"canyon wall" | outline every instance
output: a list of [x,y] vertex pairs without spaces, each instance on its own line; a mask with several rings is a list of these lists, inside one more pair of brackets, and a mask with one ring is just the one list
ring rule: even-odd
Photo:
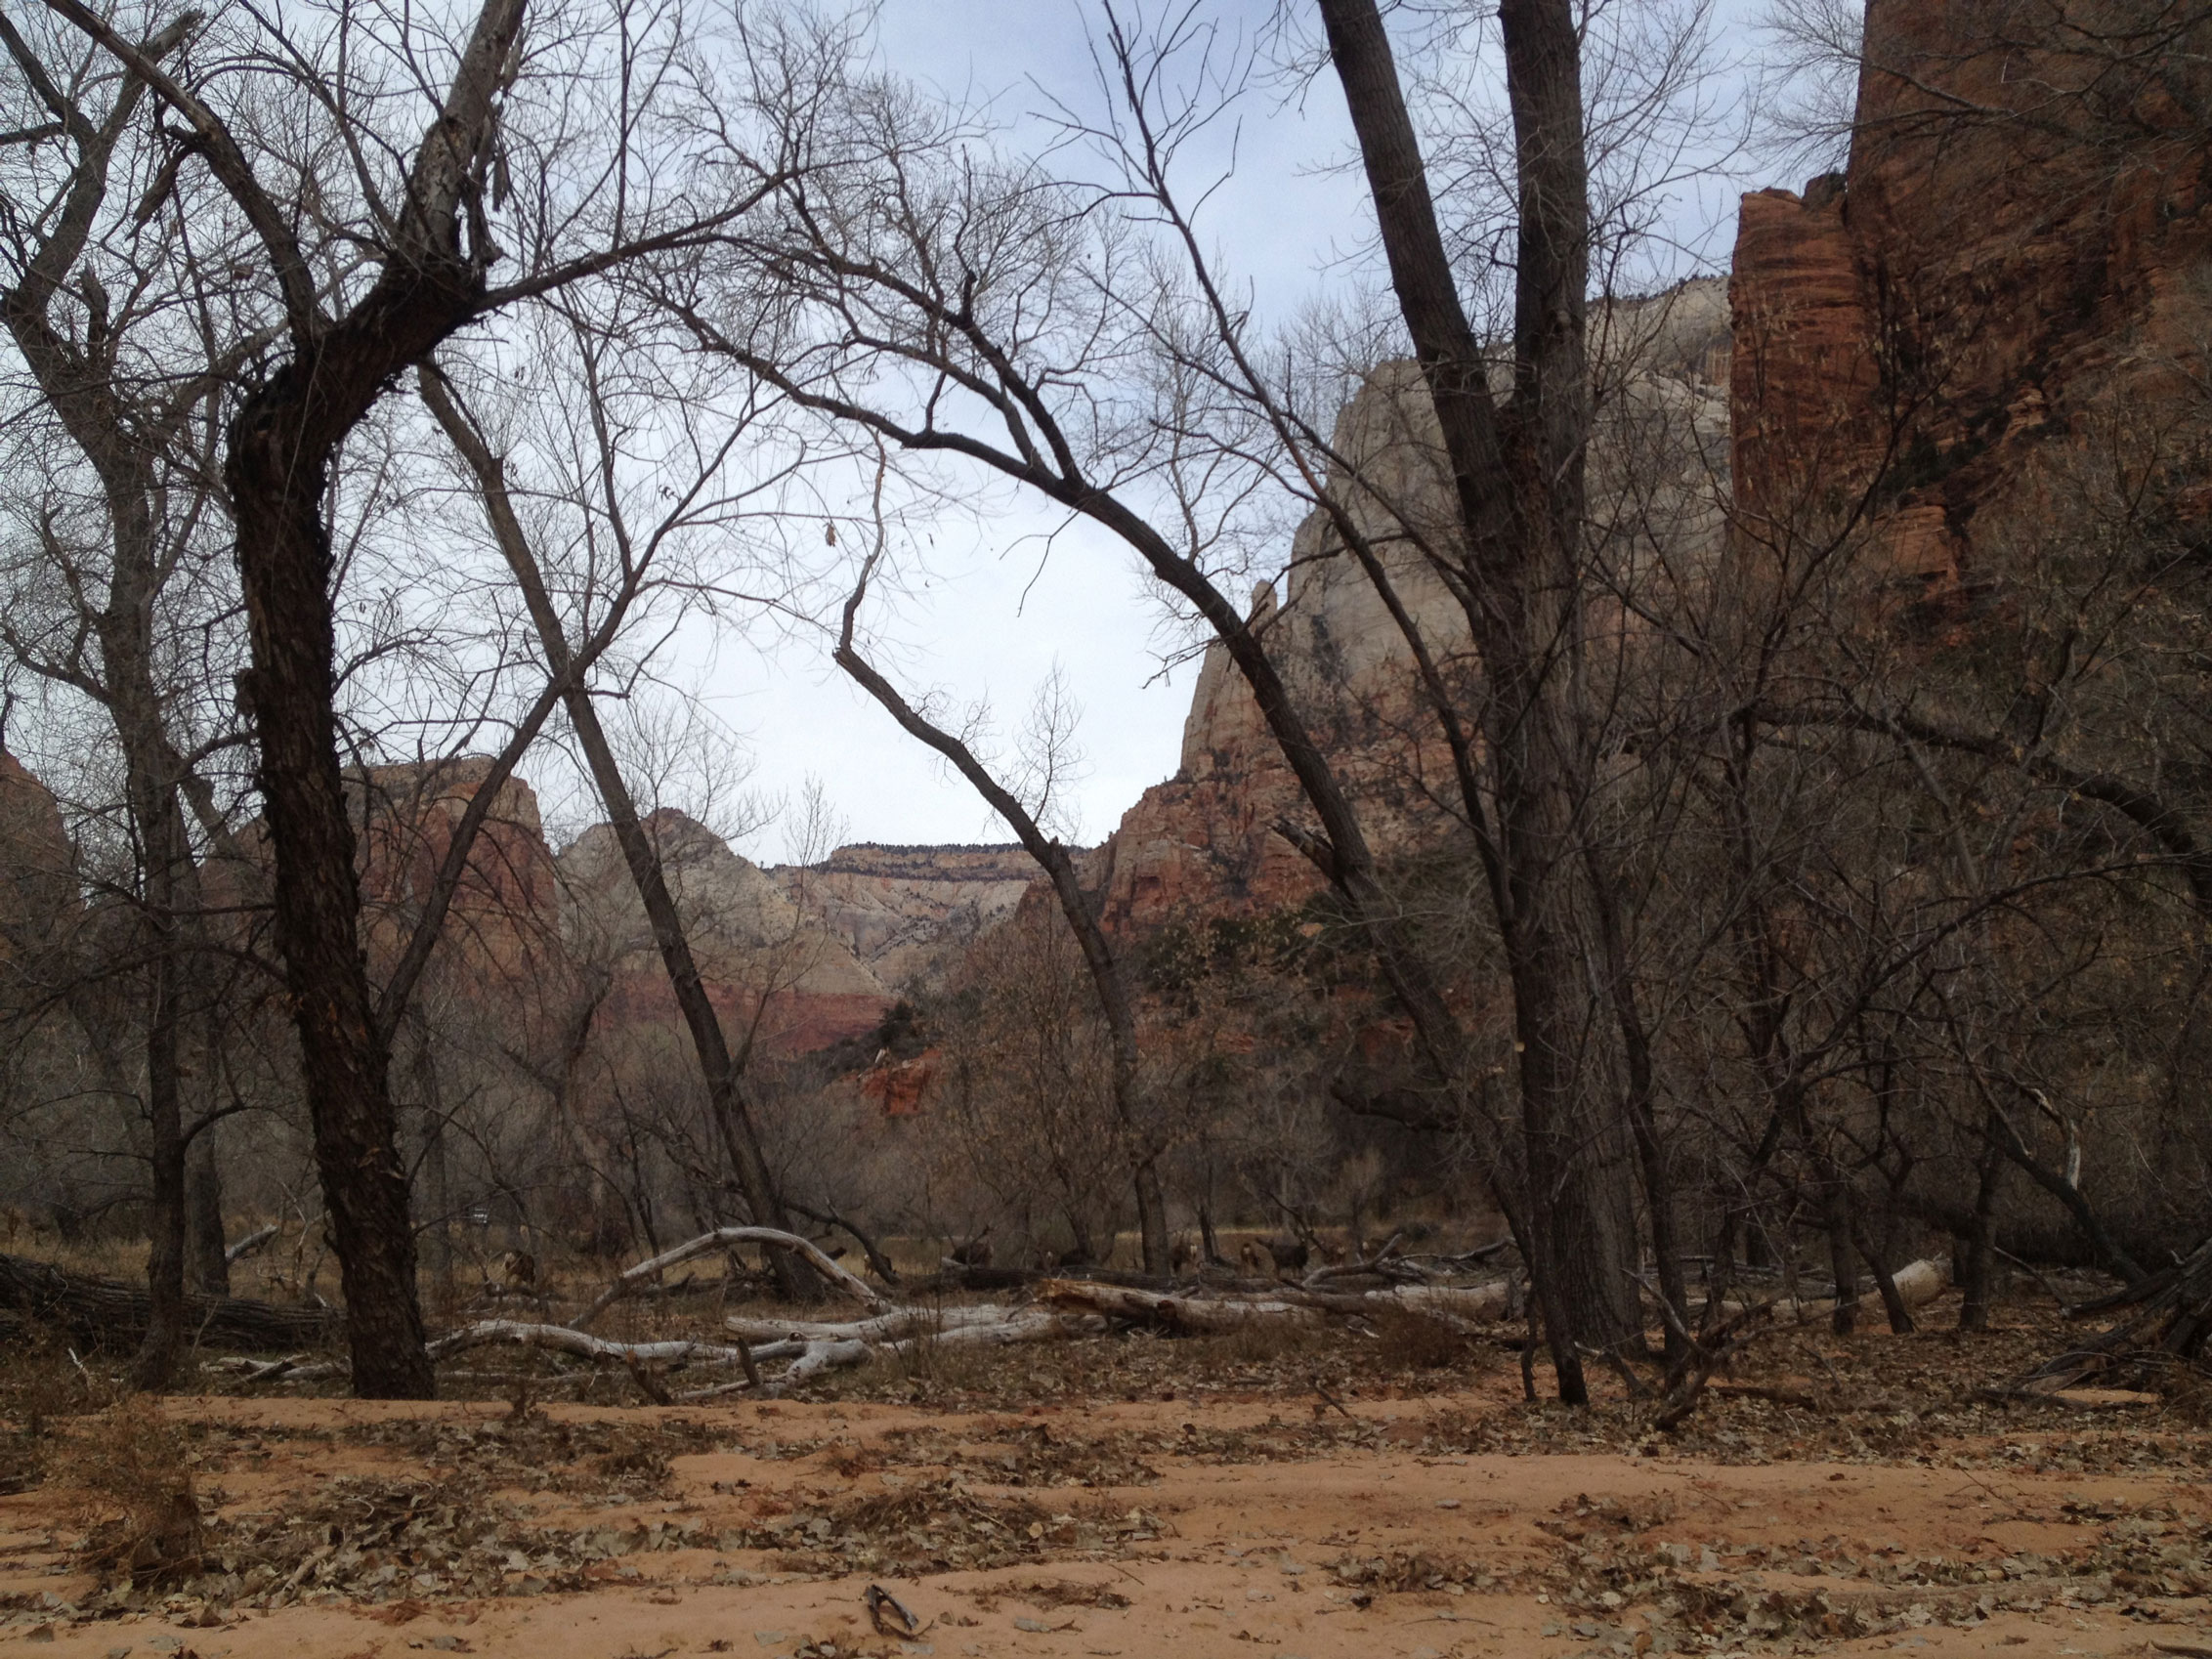
[[[695,958],[734,1051],[752,1047],[766,1057],[806,1052],[866,1034],[877,1025],[894,1000],[883,983],[811,905],[799,902],[785,881],[739,855],[711,830],[678,811],[663,809],[647,818],[644,829],[659,850],[670,890],[687,926]],[[649,1023],[677,1028],[681,1019],[657,947],[612,828],[600,824],[579,836],[559,858],[564,903],[563,929],[572,957],[612,975],[612,986],[598,1018],[603,1028]]]
[[[1216,642],[1205,651],[1173,778],[1147,790],[1085,868],[1111,928],[1133,937],[1179,918],[1262,913],[1306,901],[1325,883],[1274,826],[1309,815],[1246,682]],[[1414,692],[1411,654],[1395,621],[1326,516],[1316,510],[1294,534],[1281,603],[1271,581],[1255,588],[1250,617],[1267,643],[1300,713],[1327,748],[1382,855],[1412,851],[1436,824],[1430,790],[1453,791],[1448,755]],[[1724,469],[1730,351],[1725,285],[1707,277],[1646,300],[1597,307],[1592,319],[1604,442],[1593,461],[1594,535],[1599,543],[1651,537],[1655,512],[1670,518],[1660,535],[1710,545],[1721,524],[1711,483]],[[1471,671],[1465,616],[1407,532],[1450,546],[1457,513],[1430,404],[1415,364],[1393,361],[1374,370],[1341,411],[1331,444],[1340,460],[1330,486],[1382,553],[1393,583],[1447,674],[1463,679]]]
[[1010,915],[1038,874],[1035,864],[1018,844],[980,846],[893,846],[866,843],[840,847],[819,865],[769,867],[765,872],[792,902],[818,916],[823,927],[889,992],[936,980],[966,944]]
[[[2131,62],[2123,40],[2145,41],[2142,8],[2075,0],[2063,35],[2025,9],[1875,0],[1869,12],[1856,132],[1845,172],[1745,198],[1734,263],[1734,480],[1745,538],[1785,559],[1791,546],[1862,532],[1889,593],[1955,625],[1994,599],[2012,576],[2005,548],[2037,542],[2050,479],[2102,449],[2102,461],[2200,472],[2205,350],[2212,341],[2212,185],[2201,132],[2212,98],[2202,53],[2174,50]],[[2169,491],[2185,513],[2204,514],[2203,488],[2186,481]],[[2102,23],[2133,30],[2099,40]]]

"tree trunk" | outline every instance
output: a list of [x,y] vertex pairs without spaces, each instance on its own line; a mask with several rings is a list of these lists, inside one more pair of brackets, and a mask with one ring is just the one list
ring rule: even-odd
[[135,1388],[158,1392],[170,1385],[186,1340],[187,1170],[177,1072],[177,1029],[170,960],[158,954],[149,969],[150,1006],[147,1045],[148,1104],[150,1133],[149,1244],[148,1273],[149,1315],[141,1346],[128,1372]]
[[[1879,1254],[1870,1229],[1862,1216],[1853,1215],[1853,1235],[1859,1254],[1873,1277],[1893,1334],[1911,1334],[1917,1326],[1892,1273]],[[1845,1294],[1839,1286],[1839,1299]]]
[[230,1267],[223,1211],[223,1192],[212,1126],[201,1127],[191,1141],[186,1164],[186,1235],[187,1278],[192,1295],[220,1298],[231,1296]]
[[362,1398],[431,1398],[436,1386],[418,1297],[406,1172],[398,1150],[397,1119],[388,1085],[389,1053],[377,1028],[358,927],[361,905],[353,831],[337,753],[330,548],[321,516],[328,459],[342,430],[318,443],[312,433],[322,374],[343,374],[343,365],[295,361],[279,369],[243,404],[231,429],[227,469],[254,664],[241,683],[260,739],[260,782],[275,859],[275,930],[292,1000],[316,1153],[347,1310],[354,1392]]
[[1986,1331],[1989,1325],[1995,1268],[1994,1213],[2006,1161],[1992,1139],[1978,1161],[1978,1182],[1970,1228],[1957,1236],[1956,1279],[1963,1293],[1956,1328],[1965,1331]]
[[1583,847],[1579,798],[1594,783],[1578,719],[1584,472],[1592,407],[1583,333],[1590,259],[1587,165],[1583,152],[1579,43],[1568,0],[1509,0],[1501,7],[1519,188],[1514,389],[1503,411],[1492,401],[1485,359],[1462,307],[1383,22],[1375,0],[1320,0],[1330,47],[1355,128],[1401,313],[1413,338],[1453,472],[1468,564],[1468,617],[1485,678],[1484,734],[1498,809],[1493,886],[1514,1002],[1529,1263],[1564,1398],[1584,1398],[1579,1345],[1612,1349],[1638,1337],[1633,1240],[1622,1235],[1628,1178],[1615,1125],[1594,1099],[1578,872]]
[[1831,1321],[1834,1334],[1846,1337],[1854,1331],[1857,1291],[1856,1259],[1852,1251],[1849,1191],[1841,1176],[1828,1168],[1826,1159],[1817,1159],[1816,1170],[1822,1187],[1823,1228],[1827,1242],[1835,1297]]

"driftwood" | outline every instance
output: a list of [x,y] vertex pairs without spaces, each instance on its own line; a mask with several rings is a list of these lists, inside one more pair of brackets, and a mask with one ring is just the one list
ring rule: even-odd
[[[150,1317],[150,1297],[147,1290],[105,1278],[68,1272],[39,1261],[0,1254],[0,1305],[25,1321],[59,1328],[82,1347],[134,1347],[144,1335]],[[189,1327],[199,1341],[264,1351],[319,1346],[332,1340],[343,1331],[343,1315],[330,1308],[289,1307],[247,1298],[191,1297],[187,1298]]]
[[829,1282],[842,1289],[872,1310],[886,1310],[892,1305],[885,1297],[833,1260],[818,1247],[799,1236],[773,1228],[744,1226],[724,1228],[700,1236],[623,1271],[573,1323],[574,1329],[581,1330],[611,1303],[637,1291],[658,1274],[684,1261],[714,1251],[747,1243],[793,1252],[804,1256]]
[[[966,1273],[1035,1290],[1033,1301],[938,1308],[895,1303],[798,1236],[773,1229],[734,1226],[705,1234],[624,1270],[569,1325],[485,1318],[436,1339],[428,1347],[434,1361],[498,1343],[532,1347],[627,1368],[648,1397],[661,1404],[748,1389],[768,1396],[880,1356],[913,1357],[926,1350],[1055,1340],[1103,1332],[1111,1320],[1183,1332],[1225,1332],[1259,1324],[1407,1311],[1462,1325],[1496,1319],[1508,1306],[1508,1285],[1393,1284],[1362,1293],[1279,1284],[1261,1279],[1207,1286],[1094,1268],[1048,1277],[1029,1270],[964,1267]],[[686,1340],[627,1342],[593,1336],[584,1328],[604,1309],[624,1297],[646,1293],[655,1277],[685,1260],[746,1242],[800,1253],[830,1281],[863,1304],[864,1316],[847,1320],[732,1317],[724,1321],[730,1343]],[[296,1353],[272,1363],[232,1363],[247,1382],[315,1381],[342,1374],[343,1361],[306,1362]],[[663,1382],[667,1370],[742,1367],[746,1380],[673,1396]],[[788,1362],[782,1374],[767,1377],[758,1369],[764,1362]]]
[[2144,1375],[2160,1366],[2197,1361],[2212,1342],[2212,1239],[2208,1239],[2182,1261],[2129,1289],[2128,1298],[2139,1304],[2139,1311],[2093,1340],[2070,1349],[2014,1379],[1993,1392],[2015,1396],[2054,1396],[2094,1375],[2106,1380]]
[[275,1223],[270,1223],[246,1235],[228,1247],[225,1252],[226,1263],[234,1263],[257,1252],[278,1236],[280,1228]]
[[[809,1344],[799,1340],[753,1347],[743,1342],[733,1346],[682,1340],[628,1343],[593,1337],[573,1327],[506,1320],[482,1320],[441,1337],[427,1344],[433,1361],[476,1348],[503,1344],[541,1348],[592,1360],[618,1363],[631,1368],[692,1366],[746,1368],[752,1360],[801,1357]],[[223,1368],[240,1371],[246,1382],[320,1381],[345,1374],[345,1363],[333,1360],[302,1366],[296,1356],[264,1365],[231,1363]]]
[[[1906,1309],[1924,1306],[1940,1297],[1949,1282],[1946,1264],[1937,1258],[1923,1258],[1895,1271],[1892,1280]],[[1832,1313],[1836,1299],[1833,1295],[1823,1297],[1780,1298],[1765,1302],[1723,1301],[1720,1309],[1723,1317],[1732,1318],[1756,1308],[1765,1310],[1777,1324],[1804,1323]],[[1853,1303],[1861,1310],[1878,1311],[1883,1305],[1878,1292],[1869,1292]]]
[[1311,1323],[1325,1314],[1357,1315],[1395,1311],[1421,1314],[1456,1324],[1488,1322],[1502,1316],[1509,1298],[1505,1283],[1470,1287],[1409,1285],[1359,1294],[1335,1294],[1285,1287],[1276,1295],[1251,1297],[1176,1295],[1059,1278],[1039,1285],[1038,1298],[1057,1305],[1184,1334],[1223,1333],[1269,1322]]

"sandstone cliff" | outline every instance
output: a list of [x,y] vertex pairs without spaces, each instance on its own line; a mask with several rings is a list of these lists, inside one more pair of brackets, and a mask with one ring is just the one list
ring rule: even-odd
[[[1303,901],[1322,887],[1320,876],[1272,828],[1280,818],[1304,819],[1302,797],[1244,681],[1218,644],[1208,647],[1194,690],[1175,777],[1147,790],[1090,861],[1085,878],[1103,890],[1106,921],[1119,932],[1140,933],[1180,917],[1259,913]],[[1295,532],[1284,578],[1255,588],[1250,616],[1263,633],[1303,716],[1329,748],[1380,852],[1407,851],[1435,816],[1422,798],[1430,787],[1450,788],[1449,761],[1410,688],[1411,658],[1399,628],[1325,516],[1317,511]],[[1621,473],[1632,455],[1648,483],[1654,444],[1663,442],[1666,489],[1637,492],[1638,532],[1648,537],[1655,498],[1673,518],[1664,533],[1711,542],[1720,531],[1710,475],[1724,464],[1730,351],[1724,284],[1709,277],[1648,299],[1596,308],[1593,323],[1606,445],[1592,466],[1598,538],[1626,512]],[[1405,529],[1449,541],[1455,515],[1432,410],[1415,365],[1400,361],[1379,366],[1341,411],[1331,444],[1340,460],[1330,486],[1383,553],[1393,581],[1433,650],[1454,672],[1467,672],[1468,628],[1456,601],[1408,543]]]
[[[807,903],[796,902],[785,882],[735,853],[718,835],[678,811],[663,810],[647,819],[702,974],[735,1050],[751,1044],[766,1055],[804,1052],[870,1032],[894,1000],[882,982]],[[603,1026],[645,1021],[676,1026],[679,1016],[659,954],[612,829],[602,824],[588,830],[560,855],[565,935],[575,958],[604,965],[615,983],[600,1017]]]
[[2205,352],[2212,339],[2212,187],[2200,135],[2209,99],[2202,54],[2175,51],[2140,64],[2099,43],[2097,25],[2125,9],[2089,0],[2067,9],[2065,32],[2034,32],[2040,13],[1874,0],[1869,11],[1856,133],[1845,173],[1745,198],[1735,258],[1735,480],[1746,537],[1774,549],[1851,532],[1854,515],[1869,519],[1876,578],[1933,622],[1963,617],[2006,579],[2001,546],[2042,513],[2039,480],[2098,443],[2116,456],[2164,448],[2156,467],[2198,446]]
[[33,954],[52,942],[58,924],[76,905],[75,866],[71,846],[52,792],[6,749],[0,747],[0,962]]
[[[439,959],[444,972],[490,982],[531,979],[555,969],[562,956],[556,874],[533,789],[518,777],[501,783],[469,854],[441,937]],[[464,756],[443,761],[380,766],[348,779],[348,797],[356,829],[363,904],[364,943],[373,961],[388,965],[411,937],[439,872],[450,850],[452,833],[489,778],[491,762],[484,757]]]
[[894,991],[935,979],[965,945],[1011,915],[1039,872],[1018,844],[988,846],[892,846],[861,844],[841,847],[816,866],[772,866],[765,872],[792,902],[818,916],[823,927],[882,986]]

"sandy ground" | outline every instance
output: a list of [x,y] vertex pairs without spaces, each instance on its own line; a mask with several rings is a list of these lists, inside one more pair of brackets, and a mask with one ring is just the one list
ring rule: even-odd
[[[653,1408],[547,1407],[552,1424],[583,1436],[653,1435],[679,1419],[688,1437],[643,1488],[552,1489],[485,1453],[481,1488],[553,1530],[696,1528],[698,1546],[619,1552],[583,1568],[585,1589],[424,1601],[342,1598],[272,1609],[157,1601],[85,1622],[70,1616],[100,1593],[70,1552],[87,1513],[67,1465],[96,1451],[101,1420],[81,1419],[43,1486],[0,1501],[0,1654],[383,1657],[446,1651],[537,1659],[652,1659],[696,1654],[1129,1655],[1172,1659],[1353,1659],[1757,1652],[2109,1655],[2212,1650],[2212,1608],[2202,1596],[2212,1505],[2199,1460],[2110,1472],[2056,1469],[2028,1451],[1960,1468],[1924,1462],[1703,1461],[1660,1441],[1605,1453],[1453,1451],[1470,1423],[1519,1410],[1503,1379],[1474,1390],[1318,1405],[1309,1398],[1141,1399],[966,1413],[854,1401]],[[169,1401],[165,1415],[191,1444],[203,1504],[221,1519],[304,1512],[350,1478],[435,1479],[471,1471],[471,1435],[497,1436],[506,1406],[210,1398]],[[739,1532],[953,1480],[978,1504],[1022,1504],[1042,1512],[1019,1563],[981,1570],[855,1570],[802,1525],[794,1535],[832,1552],[729,1547]],[[1027,1446],[1046,1447],[1080,1478],[1091,1454],[1118,1484],[992,1483],[995,1463]],[[878,1634],[863,1599],[879,1583],[922,1624],[913,1640]],[[2145,1572],[2090,1571],[2098,1550],[2151,1549]],[[1656,1587],[1643,1567],[1605,1577],[1620,1561],[1661,1563]],[[1380,1587],[1358,1563],[1398,1563]]]

